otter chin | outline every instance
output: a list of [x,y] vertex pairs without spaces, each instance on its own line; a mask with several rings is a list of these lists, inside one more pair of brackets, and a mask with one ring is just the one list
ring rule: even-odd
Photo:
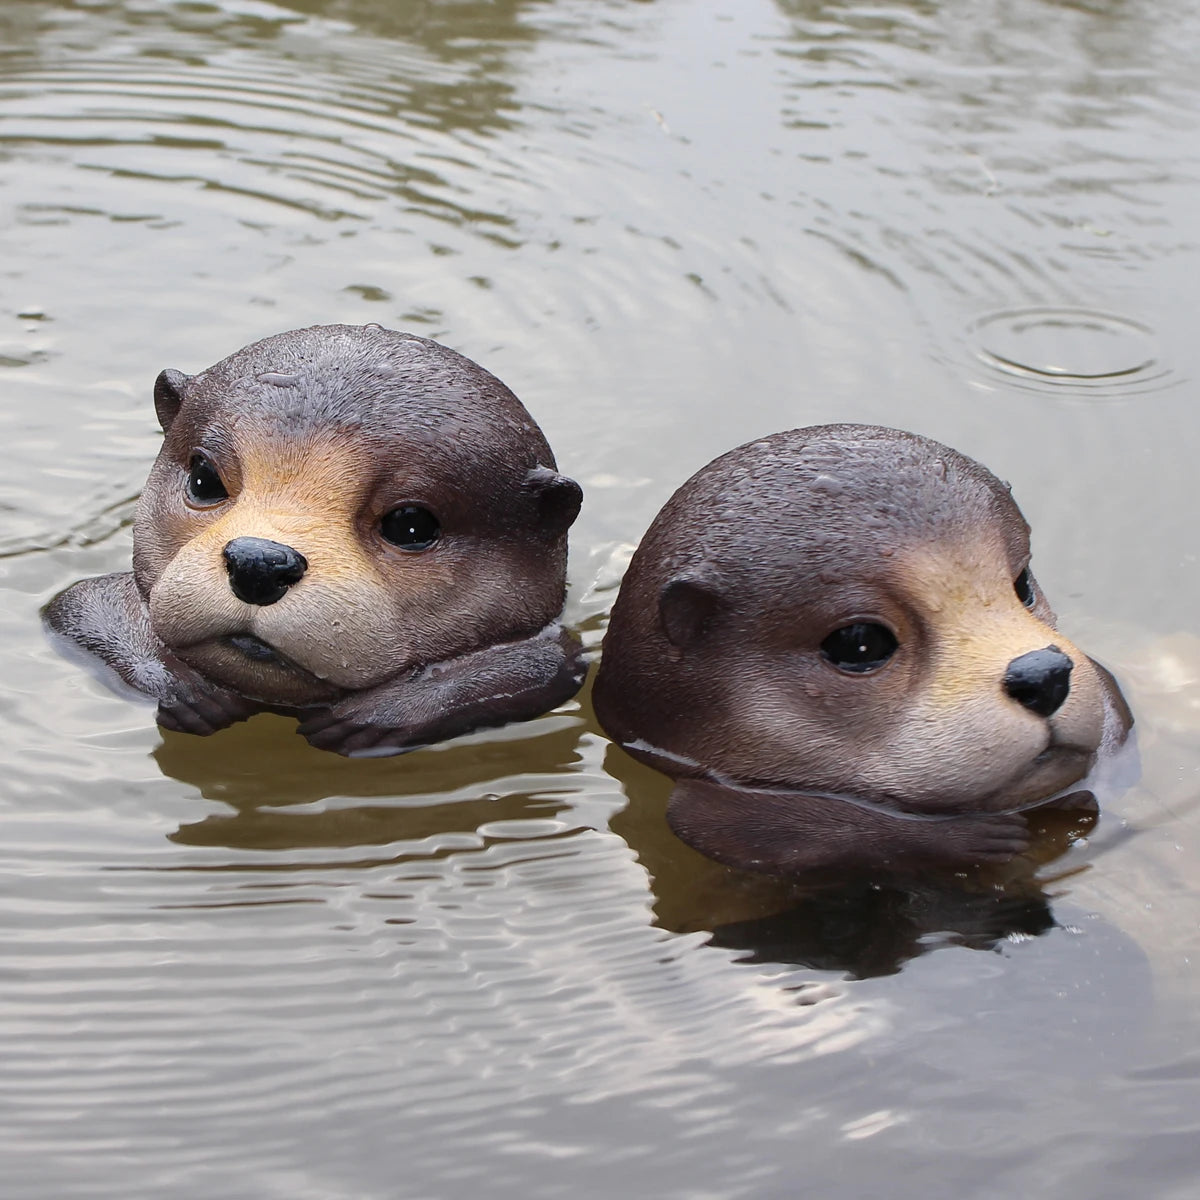
[[295,716],[311,744],[346,754],[398,752],[470,730],[535,716],[567,700],[578,690],[584,671],[579,641],[558,624],[565,595],[567,533],[582,503],[579,485],[558,472],[549,445],[526,409],[501,381],[470,360],[430,340],[373,326],[331,326],[291,331],[254,343],[194,376],[165,369],[154,383],[154,404],[165,438],[135,511],[132,571],[80,581],[51,601],[44,615],[52,632],[88,652],[108,671],[157,702],[158,722],[168,728],[205,735],[261,710]]
[[1024,811],[1043,804],[1080,802],[1072,788],[1125,739],[1133,720],[1113,677],[1064,636],[1030,568],[1029,528],[1005,485],[980,464],[929,438],[877,426],[827,425],[780,433],[739,447],[706,466],[680,488],[657,516],[631,561],[612,613],[594,691],[595,712],[607,733],[628,752],[679,780],[667,812],[681,838],[720,861],[779,874],[821,867],[956,864],[1010,859],[1029,844]]
[[243,633],[173,648],[173,653],[184,663],[214,683],[237,690],[248,698],[255,699],[266,705],[286,705],[301,708],[330,702],[341,690],[334,684],[288,658],[272,645],[251,633]]

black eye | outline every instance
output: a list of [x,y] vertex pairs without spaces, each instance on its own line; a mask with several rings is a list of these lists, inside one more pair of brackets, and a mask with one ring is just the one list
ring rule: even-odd
[[823,657],[843,671],[858,673],[870,672],[884,665],[898,647],[897,639],[891,631],[881,624],[861,622],[847,625],[835,630],[825,638],[820,647]]
[[1017,597],[1025,607],[1030,608],[1034,606],[1036,598],[1028,566],[1020,572],[1014,581],[1014,587]]
[[229,497],[228,493],[214,465],[203,454],[194,454],[190,459],[186,486],[188,498],[194,503],[200,505],[213,505]]
[[382,518],[380,530],[384,539],[400,548],[411,551],[425,550],[434,544],[440,536],[440,525],[436,517],[425,508],[415,505],[407,505],[392,510]]

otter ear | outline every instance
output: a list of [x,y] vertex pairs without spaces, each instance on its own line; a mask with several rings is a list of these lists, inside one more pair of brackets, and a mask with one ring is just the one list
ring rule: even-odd
[[713,621],[725,607],[725,600],[714,580],[698,573],[686,573],[675,576],[663,586],[659,599],[659,613],[666,636],[673,645],[682,648],[693,644],[701,638]]
[[539,516],[544,527],[556,534],[565,532],[576,519],[582,503],[582,489],[575,481],[551,469],[539,466],[533,469],[527,475],[523,486],[535,496]]
[[165,369],[158,376],[154,385],[154,405],[161,428],[166,432],[177,415],[183,400],[182,388],[190,377],[177,370]]

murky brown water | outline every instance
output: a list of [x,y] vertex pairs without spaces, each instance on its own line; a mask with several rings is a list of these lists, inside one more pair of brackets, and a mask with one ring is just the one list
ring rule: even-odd
[[[786,1196],[1193,1197],[1200,1177],[1200,812],[1200,643],[1196,623],[1197,336],[1200,295],[1200,6],[1180,0],[866,4],[760,0],[125,3],[0,6],[0,524],[2,771],[0,778],[0,1169],[5,1197]],[[261,717],[207,741],[158,733],[147,711],[112,696],[44,645],[36,608],[70,580],[128,565],[130,507],[158,444],[148,387],[162,366],[196,370],[263,334],[332,320],[377,321],[439,338],[483,362],[516,389],[588,496],[574,539],[570,616],[597,643],[626,553],[672,488],[713,455],[762,432],[825,420],[881,420],[950,441],[1010,479],[1035,530],[1036,571],[1075,638],[1119,671],[1138,711],[1143,779],[1111,796],[1096,832],[1054,863],[1011,873],[1003,892],[802,896],[784,919],[771,889],[741,886],[674,843],[661,823],[666,786],[607,745],[583,706],[396,760],[349,762],[308,749],[285,720]]]

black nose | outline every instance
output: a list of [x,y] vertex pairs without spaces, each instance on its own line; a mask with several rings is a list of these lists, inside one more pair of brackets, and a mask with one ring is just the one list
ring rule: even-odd
[[292,548],[269,540],[252,537],[242,537],[230,541],[223,550],[232,591],[241,600],[247,603],[262,606],[273,604],[285,595],[289,587],[298,581],[306,571],[308,564],[304,556]]
[[1007,694],[1029,710],[1047,718],[1060,708],[1068,696],[1073,661],[1056,646],[1049,646],[1020,656],[1010,662],[1002,683]]

